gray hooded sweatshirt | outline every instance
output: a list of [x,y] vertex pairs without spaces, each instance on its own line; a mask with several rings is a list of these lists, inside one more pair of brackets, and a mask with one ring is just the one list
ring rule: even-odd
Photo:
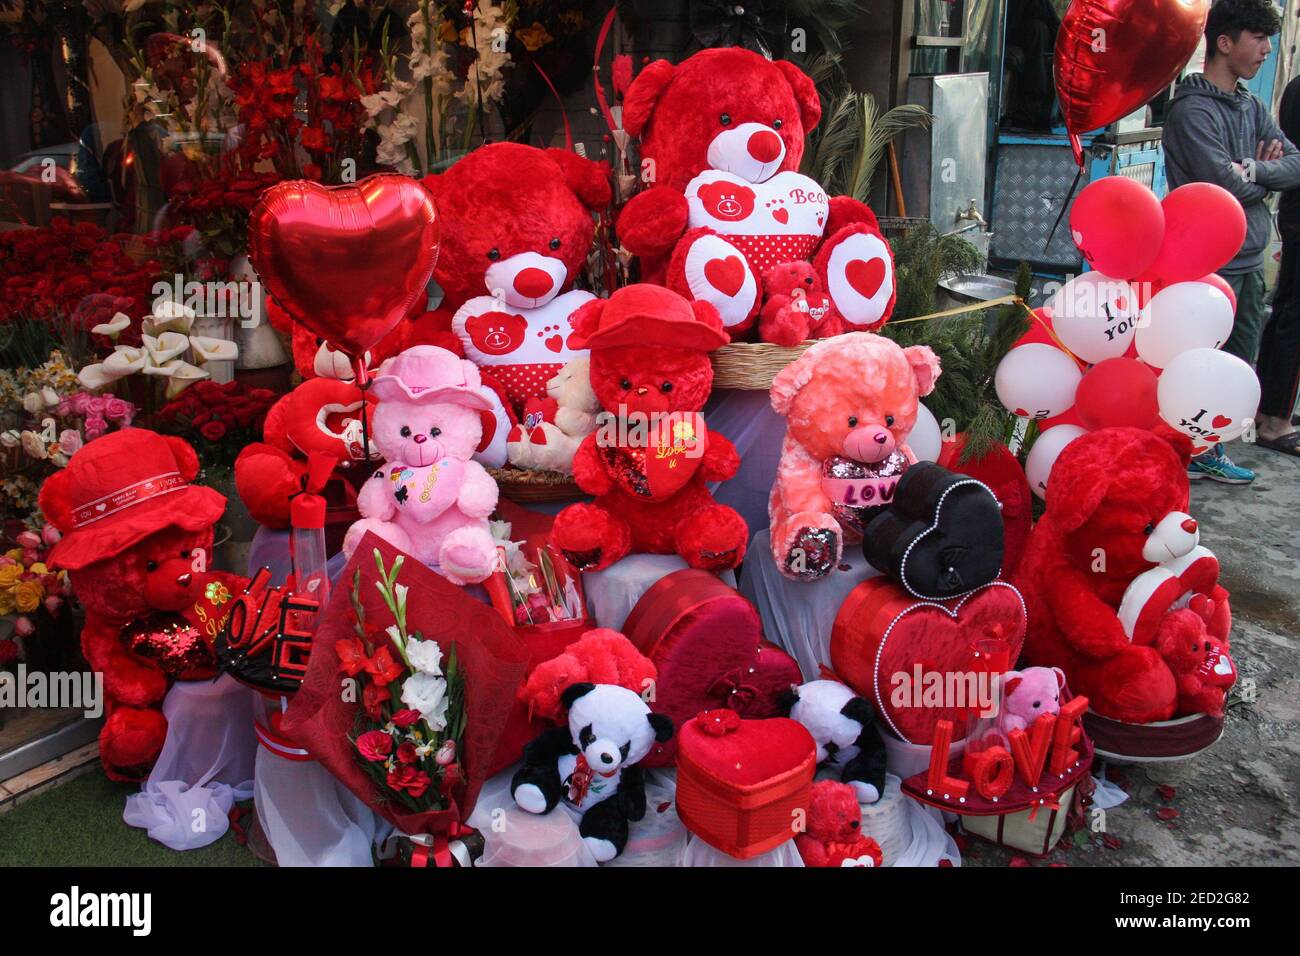
[[[1263,252],[1270,236],[1271,213],[1266,203],[1269,192],[1300,188],[1300,153],[1274,122],[1264,103],[1241,84],[1231,93],[1225,93],[1201,74],[1191,74],[1180,82],[1168,110],[1163,129],[1168,184],[1171,190],[1189,182],[1201,181],[1215,183],[1232,193],[1242,205],[1247,219],[1247,235],[1236,257],[1218,272],[1231,275],[1252,272],[1263,268]],[[1255,161],[1258,144],[1280,140],[1285,154],[1275,161]],[[1233,168],[1233,163],[1244,164],[1245,175]]]

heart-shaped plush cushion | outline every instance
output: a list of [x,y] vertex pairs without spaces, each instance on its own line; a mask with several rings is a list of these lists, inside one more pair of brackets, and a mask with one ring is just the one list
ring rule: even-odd
[[944,601],[979,588],[998,577],[1003,559],[1003,522],[998,502],[992,491],[981,482],[952,472],[932,462],[919,462],[907,469],[898,483],[890,506],[871,520],[864,533],[863,552],[869,564],[898,581],[914,597]]
[[1117,614],[1121,624],[1135,645],[1149,645],[1154,642],[1159,625],[1167,612],[1188,605],[1192,596],[1203,595],[1209,598],[1213,593],[1219,577],[1219,564],[1216,557],[1208,548],[1198,545],[1186,555],[1151,569],[1137,576],[1125,591]]
[[[746,716],[765,717],[778,713],[780,695],[802,680],[796,662],[777,647],[762,641],[762,623],[752,603],[709,572],[689,568],[665,576],[645,593],[627,617],[622,631],[656,666],[658,675],[652,700],[648,701],[653,711],[667,715],[677,727],[702,711],[726,706]],[[674,762],[678,744],[676,737],[666,743],[657,743],[642,763],[647,766],[669,766]]]
[[[980,684],[991,660],[1017,660],[1026,627],[1025,605],[1018,589],[998,580],[959,600],[945,604],[916,600],[887,578],[876,577],[859,584],[843,603],[832,628],[831,659],[835,674],[859,694],[871,700],[888,727],[905,742],[930,745],[938,719],[953,721],[955,737],[964,735],[968,717],[979,708],[988,689]],[[943,690],[937,699],[925,693],[937,685]]]

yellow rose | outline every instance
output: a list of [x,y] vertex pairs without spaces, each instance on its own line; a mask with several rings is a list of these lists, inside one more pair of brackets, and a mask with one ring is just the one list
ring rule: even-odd
[[6,552],[6,556],[14,560],[20,560],[23,556],[24,552],[22,548],[16,548]]
[[15,601],[13,592],[9,589],[0,590],[0,617],[4,617],[14,612],[15,607]]
[[0,589],[5,589],[10,588],[18,581],[19,577],[23,572],[23,567],[19,564],[12,564],[4,567],[0,567]]
[[41,575],[48,573],[48,569],[46,564],[42,562],[36,562],[29,566],[28,570],[34,574]]
[[44,589],[40,582],[35,580],[19,581],[14,591],[16,608],[23,613],[29,613],[34,611],[39,607],[44,596]]

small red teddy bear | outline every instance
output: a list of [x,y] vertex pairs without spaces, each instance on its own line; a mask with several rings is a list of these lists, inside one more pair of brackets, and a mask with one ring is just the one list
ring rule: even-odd
[[765,299],[759,322],[760,337],[766,342],[788,347],[796,346],[808,338],[826,338],[845,332],[845,326],[831,299],[822,286],[812,265],[801,260],[773,265],[763,276]]
[[852,786],[839,781],[822,780],[813,784],[810,805],[807,812],[806,830],[795,837],[796,847],[807,867],[882,866],[883,854],[877,841],[861,834],[861,809]]
[[1205,713],[1215,717],[1223,716],[1227,690],[1236,680],[1236,669],[1226,645],[1205,631],[1212,618],[1213,610],[1203,598],[1199,605],[1170,612],[1161,623],[1156,639],[1155,647],[1173,673],[1177,687],[1177,714]]
[[720,571],[740,565],[748,538],[747,525],[737,512],[714,501],[706,483],[732,478],[739,466],[739,456],[729,439],[707,430],[700,412],[709,396],[714,376],[708,353],[728,341],[715,310],[707,302],[689,302],[667,288],[638,283],[617,291],[607,300],[594,300],[581,308],[574,318],[576,347],[591,349],[590,374],[592,387],[605,413],[577,450],[573,464],[575,480],[596,501],[568,506],[556,517],[552,539],[577,569],[602,570],[630,553],[679,554],[691,567]]

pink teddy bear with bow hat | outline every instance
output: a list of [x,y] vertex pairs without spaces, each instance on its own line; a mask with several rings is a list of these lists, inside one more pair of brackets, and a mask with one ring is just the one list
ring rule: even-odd
[[378,400],[372,419],[372,441],[387,461],[362,487],[356,503],[363,518],[350,526],[342,549],[350,557],[366,532],[372,531],[400,550],[439,570],[444,577],[458,585],[482,582],[496,567],[497,551],[487,523],[498,502],[498,486],[481,465],[471,459],[483,437],[482,414],[491,412],[491,406],[480,390],[480,376],[476,366],[437,346],[417,346],[401,353],[382,366],[370,389]]

